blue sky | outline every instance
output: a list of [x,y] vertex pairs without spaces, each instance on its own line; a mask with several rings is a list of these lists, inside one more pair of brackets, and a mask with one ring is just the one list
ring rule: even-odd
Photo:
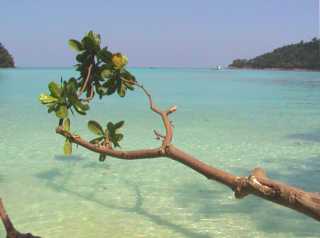
[[283,45],[313,38],[319,34],[319,0],[183,0],[134,0],[129,1],[97,0],[1,0],[0,30],[1,34],[0,40],[9,50],[14,55],[17,66],[24,67],[45,67],[72,66],[74,62],[74,53],[67,47],[67,39],[72,38],[80,38],[86,31],[93,30],[102,34],[103,42],[113,51],[120,51],[129,56],[129,66],[136,66],[204,67],[229,64],[234,58],[249,58]]

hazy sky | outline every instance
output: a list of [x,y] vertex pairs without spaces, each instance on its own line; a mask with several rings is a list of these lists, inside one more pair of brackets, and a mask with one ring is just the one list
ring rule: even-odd
[[129,66],[184,66],[203,67],[229,64],[235,58],[243,58],[252,57],[288,43],[293,43],[302,40],[309,40],[319,34],[319,0],[156,0],[116,0],[5,0],[0,0],[0,40],[14,56],[17,66],[51,66],[70,66],[74,64],[74,53],[67,47],[67,39],[72,38],[80,38],[86,31],[93,30],[102,34],[104,44],[109,44],[111,51],[120,51],[129,56]]

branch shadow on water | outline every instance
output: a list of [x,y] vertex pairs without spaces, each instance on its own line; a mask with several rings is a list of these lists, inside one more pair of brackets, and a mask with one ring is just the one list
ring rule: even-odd
[[290,134],[286,137],[289,139],[298,140],[305,142],[307,142],[320,143],[320,129],[312,131],[309,132],[301,133],[299,133]]
[[[73,189],[68,188],[67,183],[72,177],[73,164],[69,162],[72,161],[76,163],[81,160],[81,157],[73,156],[69,161],[69,157],[61,156],[56,156],[55,159],[64,162],[69,163],[64,167],[64,171],[62,173],[60,168],[55,168],[39,173],[35,175],[38,179],[42,180],[49,188],[54,190],[60,192],[66,193],[96,204],[100,206],[105,208],[117,210],[122,212],[131,213],[137,214],[149,220],[155,224],[166,228],[176,233],[180,233],[183,237],[194,238],[213,238],[207,234],[200,233],[191,229],[167,220],[159,215],[153,214],[143,207],[144,199],[141,193],[139,186],[133,183],[125,181],[124,182],[128,188],[134,192],[136,200],[135,201],[135,205],[131,207],[124,207],[111,204],[96,197],[94,193],[90,192],[86,193],[72,190]],[[91,161],[91,163],[87,163],[82,165],[82,169],[89,169],[99,167],[101,168],[101,163]],[[90,186],[94,187],[99,187],[103,186],[103,181],[100,181]],[[56,183],[57,178],[62,179],[62,182]],[[69,167],[69,172],[66,173],[65,168],[66,166]]]

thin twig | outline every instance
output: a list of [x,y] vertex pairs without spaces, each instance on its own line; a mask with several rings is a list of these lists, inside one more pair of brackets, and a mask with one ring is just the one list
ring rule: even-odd
[[84,91],[87,87],[87,85],[90,80],[91,76],[91,72],[93,65],[94,64],[90,64],[89,68],[88,66],[88,71],[87,76],[84,83],[79,91],[78,97],[79,96],[81,96]]

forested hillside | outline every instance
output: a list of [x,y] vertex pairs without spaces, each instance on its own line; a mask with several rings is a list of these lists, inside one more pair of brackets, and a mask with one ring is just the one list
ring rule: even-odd
[[314,38],[311,41],[307,42],[300,41],[302,42],[285,46],[276,49],[271,52],[261,55],[249,60],[245,59],[237,59],[232,62],[228,67],[239,68],[255,68],[259,69],[270,68],[296,69],[301,69],[320,70],[320,53],[319,49],[320,43],[320,39]]
[[5,47],[0,43],[0,68],[10,68],[15,66],[13,58]]

